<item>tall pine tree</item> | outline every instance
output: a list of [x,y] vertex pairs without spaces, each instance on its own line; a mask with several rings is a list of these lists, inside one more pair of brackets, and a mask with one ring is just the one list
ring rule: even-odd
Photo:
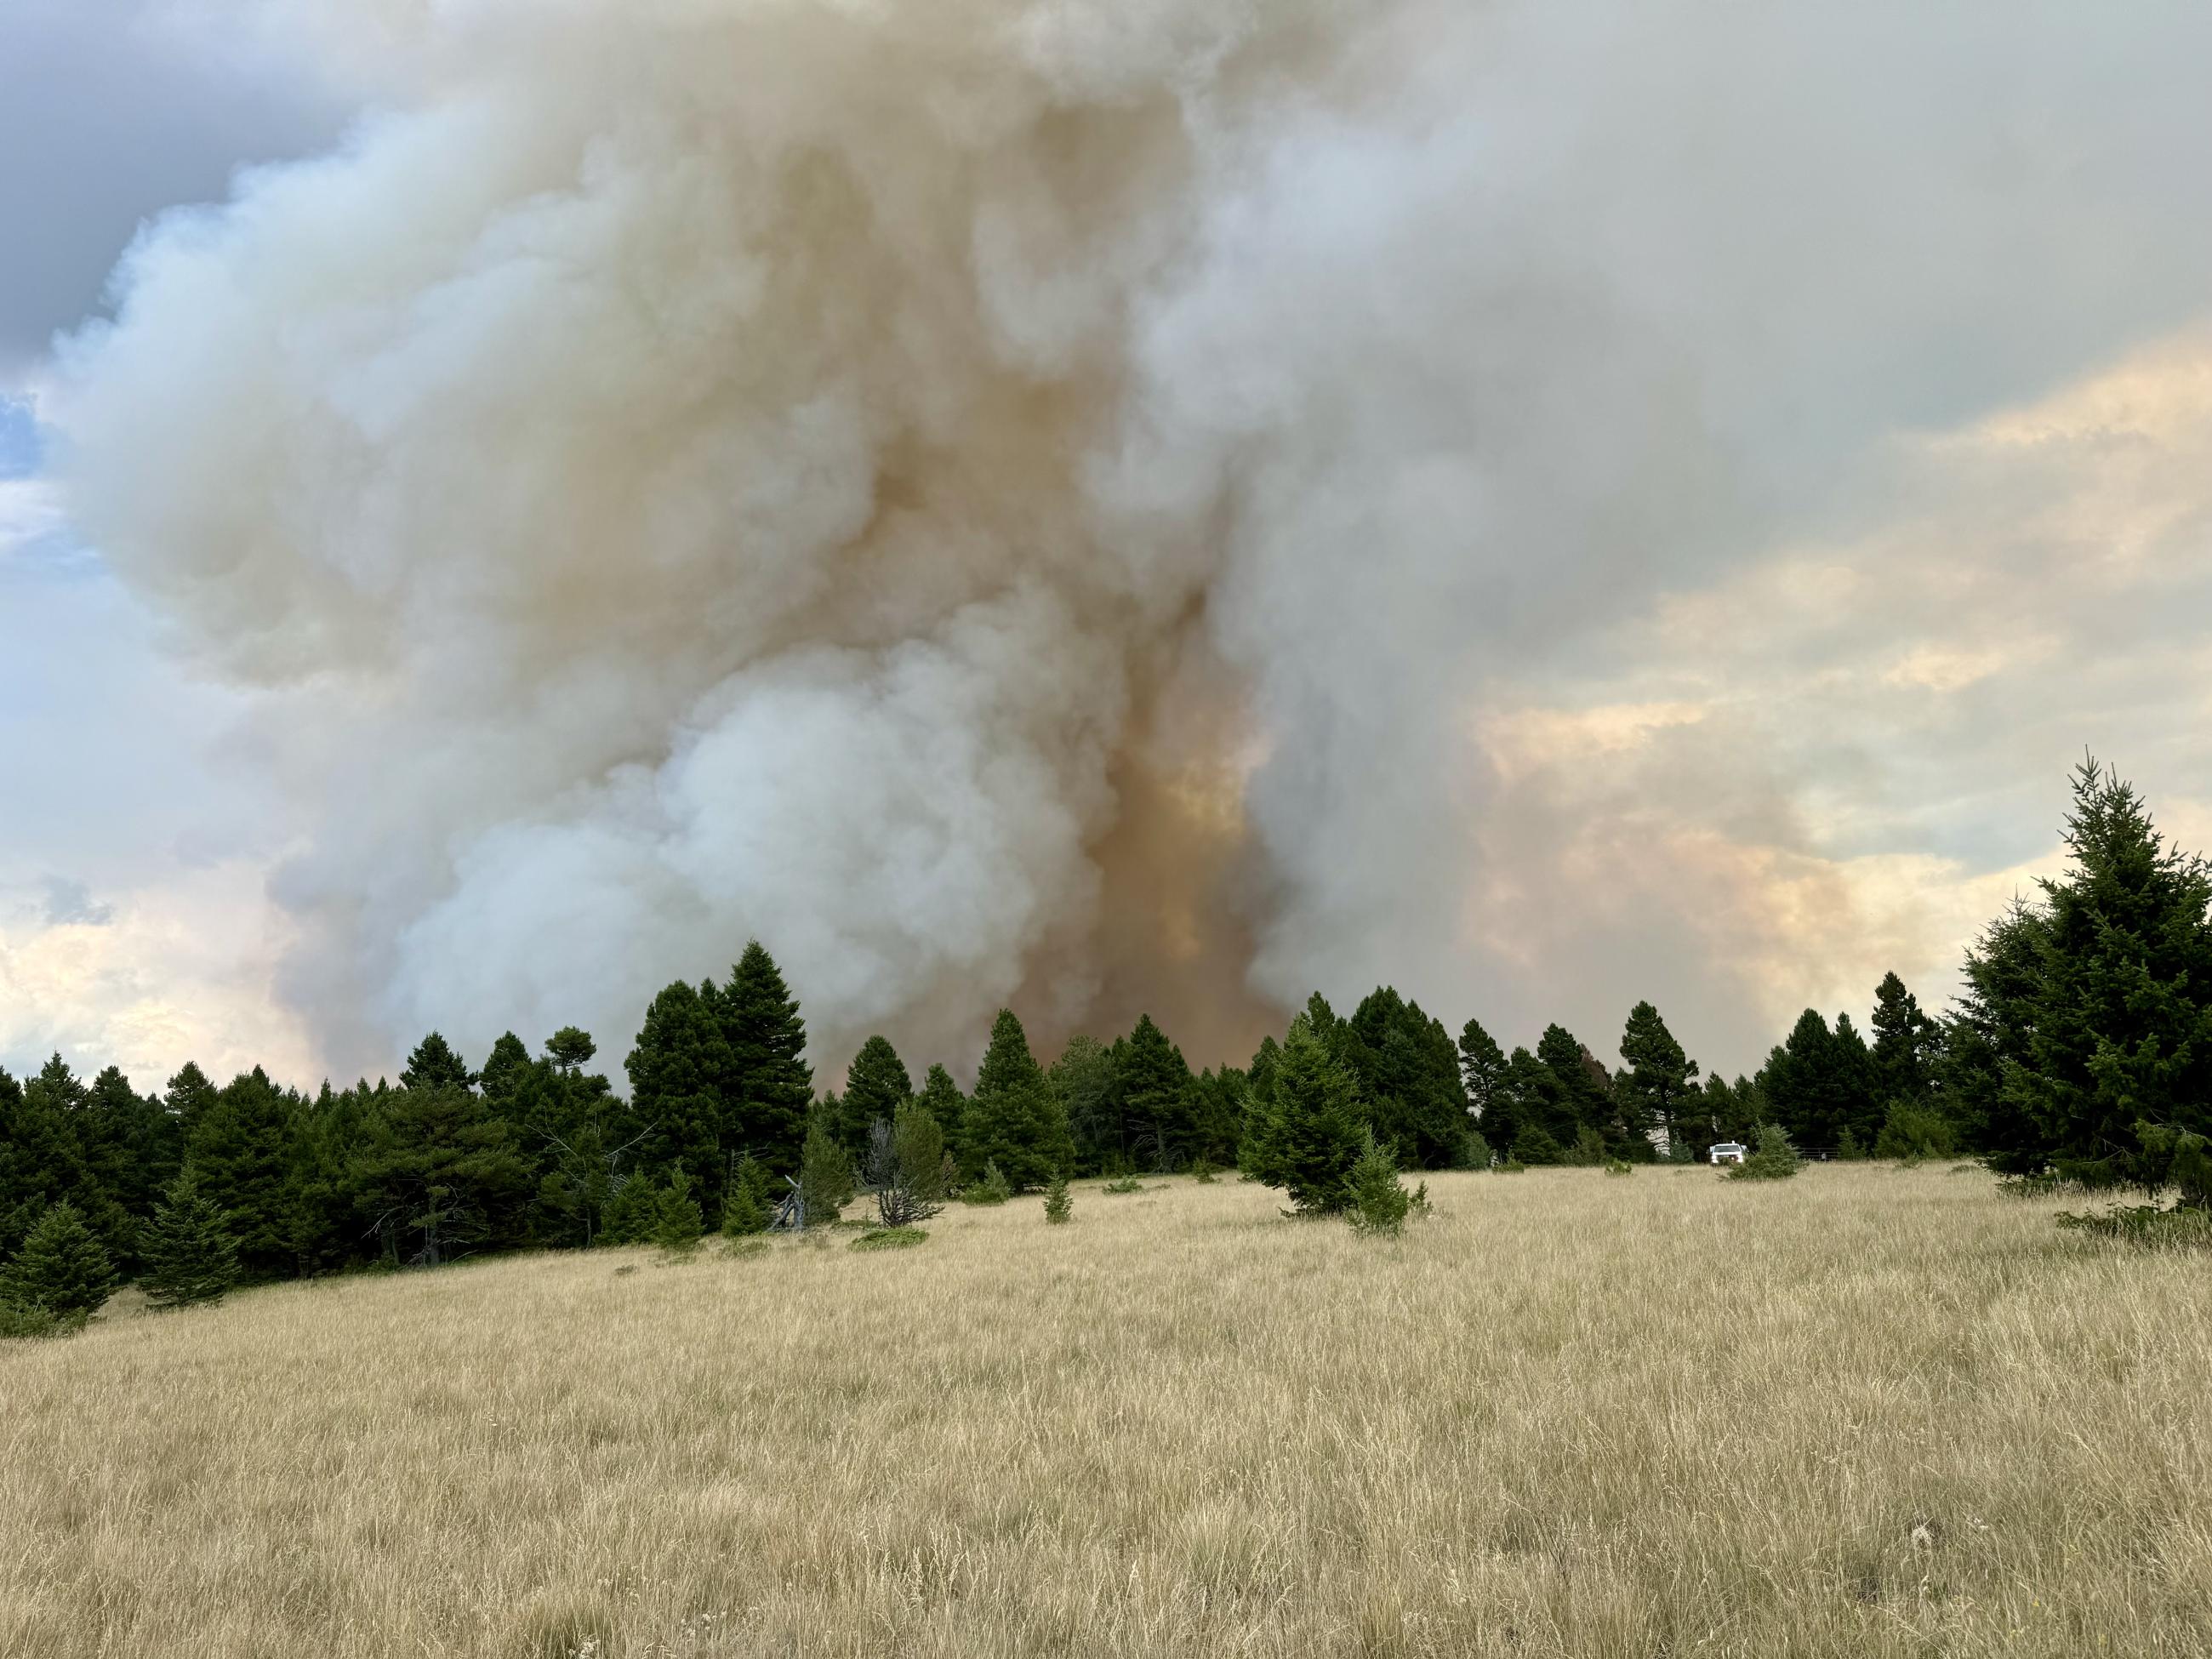
[[1030,1053],[1021,1022],[1010,1010],[1001,1009],[996,1017],[974,1092],[964,1115],[960,1169],[965,1180],[980,1180],[987,1165],[994,1164],[1016,1190],[1041,1188],[1073,1162],[1073,1149],[1062,1105]]
[[1628,1016],[1620,1050],[1626,1066],[1616,1088],[1630,1101],[1641,1121],[1659,1130],[1666,1138],[1672,1157],[1680,1161],[1704,1160],[1712,1143],[1701,1136],[1700,1114],[1697,1111],[1698,1063],[1689,1059],[1655,1007],[1649,1000],[1637,1003]]
[[803,1058],[805,1044],[804,1023],[777,965],[757,939],[749,942],[722,993],[709,998],[718,1021],[727,1063],[721,1086],[723,1109],[720,1142],[726,1166],[705,1190],[719,1204],[726,1173],[741,1154],[750,1154],[776,1175],[797,1173],[813,1098],[811,1072]]

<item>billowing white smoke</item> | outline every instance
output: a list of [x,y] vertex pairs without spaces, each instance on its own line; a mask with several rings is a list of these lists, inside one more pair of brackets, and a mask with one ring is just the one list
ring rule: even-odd
[[[2192,45],[2148,28],[2116,59],[2084,11],[1993,11],[1979,30],[1920,23],[1919,6],[1781,9],[1304,0],[332,0],[345,51],[375,38],[386,106],[332,157],[248,175],[228,207],[165,221],[127,261],[118,321],[76,342],[56,403],[75,513],[91,538],[223,672],[269,688],[269,757],[311,818],[278,892],[307,928],[289,978],[339,1065],[377,1064],[433,1022],[471,1042],[582,1020],[617,1053],[660,981],[717,971],[756,933],[783,960],[830,1059],[872,1028],[957,1058],[1010,996],[1060,1024],[1152,1000],[1176,1030],[1233,1029],[1251,991],[1278,1000],[1391,978],[1449,1003],[1492,973],[1459,921],[1484,783],[1467,732],[1483,676],[1669,577],[1736,553],[1882,430],[2030,386],[2108,343],[2083,311],[2154,319],[2195,298],[2170,259],[2122,283],[2111,197],[2190,198],[2160,112],[2196,120]],[[2141,119],[2097,131],[2118,77]]]

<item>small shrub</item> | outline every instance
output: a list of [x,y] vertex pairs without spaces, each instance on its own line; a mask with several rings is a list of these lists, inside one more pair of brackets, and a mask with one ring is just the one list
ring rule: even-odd
[[924,1243],[928,1234],[921,1228],[908,1226],[870,1229],[852,1240],[848,1248],[857,1251],[872,1251],[909,1248]]
[[2060,1212],[2055,1218],[2061,1227],[2148,1249],[2195,1249],[2212,1248],[2212,1212],[2199,1207],[2112,1205],[2100,1213]]
[[2023,1199],[2051,1197],[2069,1189],[2069,1185],[2056,1172],[2045,1172],[2013,1175],[2002,1177],[1996,1183],[1996,1190],[2005,1196]]
[[1006,1203],[1012,1197],[1012,1187],[994,1161],[988,1162],[980,1179],[966,1187],[960,1195],[964,1202],[972,1205],[995,1205]]
[[1598,1166],[1607,1161],[1608,1156],[1601,1134],[1595,1128],[1586,1125],[1578,1131],[1575,1146],[1563,1161],[1582,1166]]
[[942,1176],[945,1156],[943,1134],[932,1112],[917,1100],[901,1103],[892,1119],[878,1118],[872,1125],[865,1173],[876,1200],[879,1224],[887,1229],[910,1225],[940,1213],[945,1196]]
[[81,1328],[85,1320],[81,1316],[61,1317],[42,1308],[29,1307],[10,1301],[0,1300],[0,1340],[36,1340],[64,1334]]
[[733,1239],[766,1232],[773,1218],[771,1177],[766,1168],[748,1153],[739,1160],[724,1208],[720,1229],[724,1237]]
[[1426,1187],[1425,1181],[1418,1183],[1409,1200],[1408,1212],[1411,1217],[1425,1219],[1433,1213]]
[[1516,1158],[1509,1158],[1496,1166],[1494,1172],[1503,1174],[1514,1174],[1525,1173],[1528,1166]]
[[1840,1161],[1856,1161],[1865,1158],[1867,1152],[1852,1130],[1847,1127],[1840,1134],[1836,1150],[1836,1157]]
[[1959,1150],[1957,1130],[1949,1119],[1938,1112],[1900,1100],[1891,1103],[1882,1127],[1876,1138],[1873,1150],[1875,1157],[1894,1159],[1948,1158],[1955,1156]]
[[1760,1126],[1755,1134],[1756,1147],[1742,1162],[1730,1166],[1727,1172],[1729,1178],[1741,1180],[1771,1180],[1795,1177],[1802,1167],[1796,1153],[1780,1126],[1770,1123]]
[[1626,1176],[1634,1174],[1633,1165],[1617,1158],[1608,1158],[1604,1166],[1604,1173],[1608,1176]]
[[697,1247],[704,1229],[703,1218],[687,1172],[678,1166],[672,1174],[670,1183],[660,1195],[650,1237],[664,1254],[672,1257],[687,1256]]
[[1132,1174],[1105,1182],[1102,1189],[1105,1193],[1117,1194],[1126,1194],[1139,1193],[1145,1190],[1144,1185],[1139,1178]]
[[756,1234],[731,1237],[726,1233],[726,1255],[733,1257],[747,1257],[765,1254],[774,1247],[767,1237]]
[[[1396,1163],[1389,1152],[1376,1141],[1371,1128],[1364,1128],[1361,1151],[1346,1181],[1346,1217],[1354,1231],[1364,1235],[1395,1235],[1400,1231],[1414,1200],[1400,1182]],[[1425,1185],[1420,1196],[1425,1208]]]
[[1048,1187],[1043,1202],[1044,1216],[1049,1224],[1065,1224],[1072,1220],[1073,1198],[1066,1175],[1056,1172]]
[[810,1127],[802,1149],[799,1177],[806,1227],[812,1228],[833,1223],[854,1194],[855,1185],[852,1160],[846,1149],[835,1139],[817,1114]]
[[1461,1139],[1456,1167],[1471,1170],[1484,1171],[1492,1169],[1495,1158],[1494,1152],[1487,1139],[1477,1130],[1469,1128]]
[[1540,1127],[1531,1124],[1523,1127],[1514,1139],[1509,1150],[1508,1161],[1522,1166],[1556,1165],[1566,1160],[1558,1141]]
[[1201,1155],[1193,1160],[1189,1172],[1196,1182],[1202,1184],[1212,1184],[1217,1181],[1217,1168],[1210,1160]]
[[659,1190],[642,1170],[623,1175],[613,1187],[602,1214],[600,1242],[609,1245],[628,1245],[648,1242],[657,1219]]

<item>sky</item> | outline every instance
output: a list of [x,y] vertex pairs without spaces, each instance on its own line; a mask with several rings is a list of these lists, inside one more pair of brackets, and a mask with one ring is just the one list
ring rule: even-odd
[[1708,1068],[1751,1071],[1805,1006],[1863,1016],[1887,969],[1942,1006],[1977,930],[2060,860],[2067,772],[2087,750],[2118,766],[2185,845],[2212,847],[2212,116],[2195,84],[2205,30],[2169,7],[1890,8],[1820,20],[1627,4],[1100,7],[972,0],[930,20],[719,1],[270,4],[18,0],[0,25],[0,1066],[118,1064],[150,1089],[188,1060],[301,1082],[387,1071],[432,1023],[470,1048],[580,1020],[617,1062],[653,986],[720,971],[757,931],[789,969],[830,1066],[870,1028],[966,1070],[1001,999],[1049,1039],[1151,1010],[1200,1064],[1231,1058],[1313,987],[1345,1006],[1388,977],[1455,1029],[1474,1013],[1510,1047],[1559,1019],[1610,1059],[1630,1002],[1648,996]]

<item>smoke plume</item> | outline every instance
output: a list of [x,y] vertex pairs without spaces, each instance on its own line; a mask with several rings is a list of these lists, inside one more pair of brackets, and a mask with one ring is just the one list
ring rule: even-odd
[[302,816],[276,894],[301,927],[285,981],[339,1066],[376,1066],[432,1023],[467,1042],[585,1022],[617,1054],[659,982],[723,970],[749,934],[768,941],[805,999],[820,1058],[879,1028],[924,1056],[966,1057],[1002,1000],[1058,1031],[1152,1010],[1203,1059],[1237,1051],[1281,1005],[1393,979],[1446,1012],[1513,1004],[1508,951],[1470,921],[1486,883],[1477,825],[1514,807],[1475,738],[1485,686],[1668,588],[1850,510],[1840,490],[1887,434],[2024,395],[2197,305],[2212,216],[2203,212],[2199,26],[2165,9],[2119,46],[2085,8],[1838,9],[1296,0],[344,0],[305,23],[307,48],[368,67],[374,106],[335,154],[243,175],[229,204],[159,221],[118,273],[117,318],[74,339],[52,402],[76,520],[212,672],[263,690],[257,747]]

